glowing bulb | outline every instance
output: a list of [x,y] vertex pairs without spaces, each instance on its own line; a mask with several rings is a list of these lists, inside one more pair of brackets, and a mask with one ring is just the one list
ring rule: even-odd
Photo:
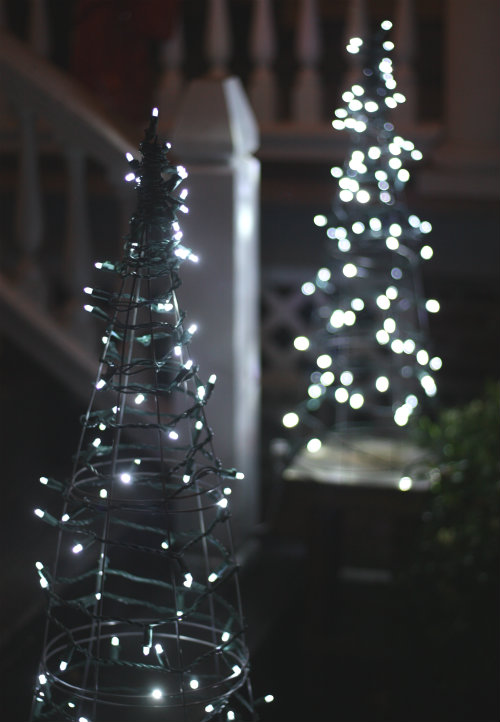
[[94,307],[91,305],[87,304],[83,306],[84,310],[90,313],[93,311]]
[[185,577],[183,584],[185,587],[190,588],[191,587],[193,582],[193,578],[192,574],[188,572],[189,573],[185,573],[184,577]]
[[323,394],[322,390],[320,386],[316,384],[311,384],[308,388],[308,394],[312,399],[318,398]]
[[376,299],[376,303],[378,307],[384,310],[390,309],[389,308],[391,303],[387,296],[383,294],[380,294]]
[[347,386],[353,383],[353,374],[349,371],[344,371],[340,376],[340,380],[343,385]]
[[192,335],[193,334],[197,331],[197,325],[195,324],[191,324],[188,329],[188,333]]
[[356,194],[356,198],[358,202],[364,204],[370,201],[370,194],[365,190],[361,190]]
[[374,217],[369,220],[369,224],[371,229],[376,232],[381,230],[382,228],[382,224],[380,220],[380,219]]
[[98,448],[101,444],[101,439],[99,438],[95,438],[92,443],[92,445],[96,448]]
[[403,491],[408,491],[412,486],[412,481],[411,477],[407,476],[404,476],[400,478],[398,485],[400,490]]
[[99,493],[100,498],[107,498],[107,490],[105,489],[101,489]]
[[59,667],[60,671],[64,671],[67,669],[68,665],[67,661],[64,661],[64,660],[60,662]]
[[118,637],[116,636],[112,636],[110,642],[112,646],[119,646],[120,642]]
[[345,264],[342,270],[343,274],[348,278],[356,277],[357,273],[357,266],[351,263],[347,263],[349,264]]
[[47,678],[45,674],[40,674],[38,678],[41,685],[43,685],[47,683]]
[[283,426],[287,428],[292,428],[296,426],[299,422],[299,417],[296,413],[292,412],[291,412],[284,414],[282,421]]
[[360,298],[354,298],[351,302],[351,306],[354,311],[360,311],[364,309],[364,303],[362,299]]
[[190,686],[193,690],[198,689],[199,685],[199,681],[196,679],[191,679],[189,683]]
[[354,196],[352,192],[348,190],[344,189],[339,192],[339,198],[344,202],[351,202]]
[[235,721],[235,715],[234,711],[230,710],[227,713],[227,720],[230,722],[232,722],[234,719]]
[[356,222],[352,224],[352,228],[353,232],[357,234],[361,234],[365,229],[365,225],[361,222],[360,221],[356,221]]
[[340,239],[338,242],[338,249],[342,252],[348,252],[351,248],[351,242],[346,239]]
[[331,273],[329,269],[327,268],[322,268],[318,270],[317,275],[318,279],[323,282],[327,282],[331,277]]
[[377,340],[379,344],[383,345],[388,343],[390,339],[389,340],[389,335],[385,330],[381,329],[376,332],[376,340]]
[[344,324],[344,313],[341,309],[336,309],[332,314],[330,318],[330,322],[331,326],[335,328],[341,328]]
[[224,642],[227,642],[230,638],[230,636],[229,632],[225,631],[226,632],[223,632],[221,636],[221,640]]
[[359,409],[364,403],[364,398],[362,394],[360,393],[354,393],[350,398],[349,402],[352,408],[355,409]]
[[323,354],[318,357],[316,362],[318,367],[322,369],[325,369],[331,366],[333,360],[331,356],[328,354]]
[[434,379],[429,375],[424,375],[420,380],[422,386],[426,394],[431,397],[435,395],[437,391],[437,388]]
[[425,245],[421,248],[420,253],[421,257],[425,260],[429,260],[433,255],[433,251],[432,247],[428,245]]
[[435,313],[439,312],[440,308],[440,305],[438,301],[434,299],[428,299],[425,305],[426,310],[431,313]]
[[43,518],[45,514],[45,513],[42,509],[38,508],[37,507],[34,511],[35,515],[39,517],[39,518]]
[[378,159],[381,155],[381,151],[379,147],[375,146],[371,146],[368,150],[368,155],[370,159],[374,160]]
[[134,173],[132,172],[130,172],[126,174],[124,178],[127,182],[133,181],[136,177]]
[[327,371],[322,374],[321,375],[320,379],[321,383],[325,386],[329,386],[334,382],[335,378],[334,374],[329,371]]
[[342,177],[343,173],[342,169],[339,167],[332,167],[330,170],[332,177],[338,178]]
[[213,711],[214,711],[214,706],[212,704],[208,704],[204,709],[205,709],[205,712],[209,713]]
[[[179,438],[179,434],[175,431],[173,430],[168,433],[169,438],[173,440],[177,440]],[[202,388],[204,387],[199,387]]]
[[391,21],[387,20],[383,20],[385,21],[382,21],[381,26],[382,29],[387,31],[391,29],[393,25]]
[[377,111],[379,107],[377,103],[373,101],[369,101],[365,103],[365,108],[367,112],[375,112]]
[[404,349],[404,344],[401,339],[394,339],[391,344],[391,348],[394,352],[398,354],[403,353]]
[[409,180],[410,176],[410,175],[409,171],[403,168],[402,168],[397,172],[397,177],[400,181],[405,183]]
[[162,645],[160,643],[156,643],[155,646],[155,651],[158,655],[163,653],[164,650]]
[[388,390],[389,386],[389,379],[385,376],[381,376],[376,379],[375,384],[377,390],[382,393]]
[[75,555],[76,554],[80,553],[83,549],[83,545],[79,543],[75,545],[74,545],[72,549],[72,551]]
[[417,362],[421,365],[426,365],[429,361],[429,355],[426,350],[422,349],[417,352],[416,356]]
[[430,360],[429,365],[432,370],[438,370],[442,368],[442,359],[439,357],[434,357]]
[[224,509],[228,506],[228,500],[225,498],[221,498],[217,503],[217,505]]
[[134,399],[136,404],[139,405],[143,403],[145,399],[145,398],[144,394],[140,393]]
[[214,572],[212,572],[208,577],[208,581],[211,583],[215,582],[218,579],[218,575]]
[[61,520],[63,523],[67,522],[70,518],[69,514],[66,513],[62,515]]
[[163,693],[161,689],[155,688],[151,693],[152,698],[158,700],[162,699],[163,695]]
[[432,227],[431,223],[427,221],[423,221],[420,225],[420,231],[425,234],[430,233],[432,229]]
[[349,396],[348,390],[342,387],[340,387],[335,390],[335,398],[338,403],[344,403],[348,400]]
[[328,222],[327,216],[320,214],[314,216],[313,221],[316,226],[321,227],[325,226]]
[[321,449],[322,445],[322,444],[321,440],[317,438],[314,438],[309,440],[306,447],[309,452],[312,453],[316,453]]
[[306,282],[302,285],[301,290],[303,294],[303,295],[307,296],[312,295],[315,291],[315,285],[311,282]]
[[310,344],[309,340],[307,337],[303,336],[299,336],[295,338],[293,343],[295,348],[300,351],[304,351],[308,349]]

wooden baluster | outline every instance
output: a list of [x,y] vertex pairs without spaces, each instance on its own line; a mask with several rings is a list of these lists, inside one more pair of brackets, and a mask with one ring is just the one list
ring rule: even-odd
[[182,65],[184,57],[184,50],[183,25],[181,13],[179,13],[175,28],[171,37],[163,43],[161,50],[161,60],[163,68],[162,76],[156,92],[156,101],[159,111],[160,133],[171,126],[184,84],[184,79],[182,73]]
[[249,97],[259,123],[268,123],[276,120],[277,110],[277,92],[275,76],[272,69],[272,65],[276,52],[275,33],[270,0],[254,0],[254,8],[250,36],[250,52],[254,67],[249,82]]
[[208,76],[215,78],[220,78],[225,77],[228,73],[228,63],[231,51],[231,43],[229,21],[227,11],[226,0],[210,0],[208,9],[206,35],[206,49],[209,66]]
[[42,240],[43,232],[43,223],[41,193],[35,130],[35,119],[31,110],[26,107],[18,107],[21,135],[20,161],[18,175],[17,205],[16,212],[16,233],[19,246],[21,250],[21,260],[19,268],[18,283],[21,289],[29,296],[39,304],[45,305],[47,297],[47,287],[39,263],[38,255]]
[[45,0],[30,0],[29,17],[29,29],[28,34],[30,46],[34,52],[43,57],[48,57],[50,53],[50,40],[49,25],[46,5]]
[[315,123],[321,121],[322,115],[322,97],[320,80],[316,67],[320,53],[320,40],[316,0],[302,0],[298,17],[296,49],[300,68],[296,80],[292,100],[292,111],[293,119],[300,123]]
[[416,123],[416,82],[413,67],[416,45],[416,28],[414,4],[413,0],[398,0],[395,21],[395,76],[398,84],[398,88],[406,97],[406,102],[398,108],[398,124],[403,127],[414,127]]
[[62,271],[64,275],[62,284],[69,296],[69,301],[64,312],[66,322],[73,333],[86,345],[95,343],[95,332],[90,316],[82,311],[82,305],[93,302],[84,300],[83,288],[91,273],[91,258],[88,223],[88,213],[85,157],[82,150],[74,146],[69,146],[65,150],[69,180],[69,191],[64,254]]
[[[368,35],[368,28],[366,6],[366,0],[349,0],[345,32],[345,44],[348,45],[351,38],[359,38],[365,42]],[[359,81],[362,71],[362,67],[364,55],[362,45],[360,53],[349,53],[349,68],[346,74],[346,83],[348,87]]]

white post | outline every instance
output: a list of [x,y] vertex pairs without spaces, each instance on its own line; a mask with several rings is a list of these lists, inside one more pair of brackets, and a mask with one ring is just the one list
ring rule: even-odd
[[403,128],[415,129],[417,114],[416,82],[413,67],[416,45],[416,27],[414,5],[414,0],[398,0],[395,21],[395,72],[398,88],[406,97],[406,102],[399,107],[397,113],[398,125]]
[[250,33],[250,52],[254,67],[249,82],[249,97],[253,108],[260,123],[268,123],[276,120],[277,110],[277,92],[275,76],[272,67],[276,52],[274,25],[270,0],[254,0],[252,22]]
[[259,373],[260,367],[258,316],[258,247],[260,164],[252,155],[258,149],[258,132],[257,125],[239,79],[232,77],[221,80],[203,79],[194,81],[186,91],[172,135],[173,150],[190,174],[187,180],[189,213],[182,218],[183,243],[200,257],[199,265],[184,263],[183,284],[179,290],[179,305],[187,311],[189,322],[197,322],[199,329],[191,345],[192,357],[200,366],[200,373],[204,379],[216,372],[217,382],[207,410],[208,420],[215,433],[214,446],[224,465],[236,467],[245,474],[246,479],[238,483],[234,496],[235,531],[239,541],[250,534],[259,517],[258,478]]
[[[368,28],[366,6],[366,0],[349,0],[344,38],[346,46],[352,38],[359,38],[366,42],[368,35]],[[346,85],[349,86],[359,81],[362,71],[363,49],[362,47],[361,52],[357,53],[349,54],[349,69],[346,75]]]
[[301,0],[300,10],[297,25],[297,35],[296,50],[300,68],[297,75],[292,100],[292,116],[294,121],[301,123],[319,123],[322,118],[322,96],[320,79],[316,67],[321,49],[316,0]]
[[156,93],[157,104],[159,111],[160,132],[164,132],[170,126],[173,121],[184,83],[181,67],[184,56],[183,25],[181,12],[179,14],[173,35],[163,43],[161,50],[161,56],[163,71]]
[[220,78],[225,77],[228,73],[228,63],[231,51],[231,43],[229,22],[226,3],[226,0],[209,0],[209,4],[207,17],[206,38],[206,49],[209,66],[209,76],[215,78]]
[[35,119],[31,110],[26,107],[17,108],[19,114],[21,131],[21,144],[20,163],[18,177],[16,220],[17,239],[22,252],[22,257],[19,272],[19,284],[25,293],[38,303],[44,305],[46,301],[47,292],[46,283],[40,268],[38,254],[42,240],[43,230],[42,203],[35,132]]

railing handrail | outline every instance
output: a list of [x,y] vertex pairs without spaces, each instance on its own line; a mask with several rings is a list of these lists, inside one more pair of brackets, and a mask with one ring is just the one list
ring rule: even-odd
[[59,137],[68,142],[74,139],[76,145],[90,157],[100,162],[107,167],[121,157],[123,165],[126,168],[125,153],[135,146],[125,129],[120,129],[117,122],[109,119],[92,96],[79,86],[78,82],[33,52],[23,43],[10,34],[0,30],[0,66],[3,84],[14,103],[16,97],[22,97],[22,102],[40,113]]

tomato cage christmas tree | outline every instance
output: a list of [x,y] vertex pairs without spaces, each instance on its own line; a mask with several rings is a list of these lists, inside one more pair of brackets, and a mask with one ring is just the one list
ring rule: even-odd
[[434,374],[441,366],[441,359],[430,355],[427,340],[427,313],[439,311],[438,300],[424,298],[421,281],[421,262],[432,257],[433,251],[426,239],[432,225],[410,212],[403,197],[403,190],[410,175],[404,164],[423,158],[412,142],[397,135],[392,120],[393,110],[406,99],[397,91],[390,54],[394,44],[387,38],[392,22],[384,20],[369,43],[353,37],[347,47],[348,52],[363,54],[362,76],[342,97],[345,105],[335,111],[334,129],[350,131],[350,147],[343,167],[332,167],[331,172],[338,186],[330,215],[315,215],[315,225],[326,229],[329,258],[313,279],[302,284],[302,293],[309,297],[313,307],[312,334],[295,338],[294,347],[312,357],[308,399],[283,417],[283,425],[303,443],[305,437],[307,452],[315,454],[320,451],[326,433],[334,429],[338,432],[355,429],[388,430],[405,426],[422,401],[436,393]]
[[83,425],[71,478],[66,484],[43,476],[40,481],[64,499],[61,514],[38,508],[35,513],[59,531],[55,564],[36,563],[41,585],[48,596],[48,616],[32,711],[32,720],[54,719],[81,722],[235,719],[254,719],[237,569],[232,547],[229,513],[231,483],[244,475],[223,467],[215,455],[205,412],[216,379],[213,375],[203,383],[189,348],[195,329],[178,305],[179,267],[184,260],[198,260],[181,242],[182,234],[177,218],[178,211],[185,212],[186,190],[175,190],[186,176],[184,168],[172,166],[167,157],[168,146],[157,139],[157,113],[155,109],[140,149],[141,161],[127,154],[131,169],[125,180],[134,181],[139,199],[120,262],[96,262],[96,268],[117,278],[116,292],[86,288],[89,299],[86,310],[103,320],[106,327],[98,375]]

